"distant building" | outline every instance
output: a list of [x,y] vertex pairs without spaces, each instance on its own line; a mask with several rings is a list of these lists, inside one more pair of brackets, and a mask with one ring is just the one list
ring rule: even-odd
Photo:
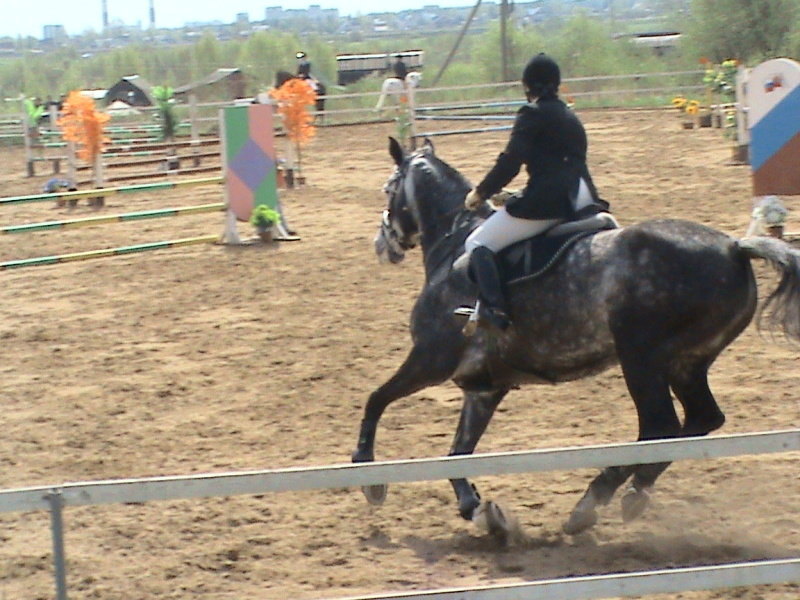
[[109,88],[107,93],[104,99],[107,106],[116,100],[120,100],[131,106],[151,106],[155,104],[152,92],[152,86],[143,78],[137,75],[122,77],[118,82]]
[[60,41],[65,39],[68,37],[65,29],[63,25],[55,24],[57,25],[47,25],[43,26],[43,41]]

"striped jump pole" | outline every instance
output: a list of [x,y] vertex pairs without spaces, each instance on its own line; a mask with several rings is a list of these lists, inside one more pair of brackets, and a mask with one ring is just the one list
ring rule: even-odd
[[454,121],[496,121],[513,120],[517,117],[513,115],[416,115],[415,119],[419,120]]
[[460,130],[426,132],[415,134],[413,138],[420,138],[440,136],[453,135],[476,133],[482,133],[502,131],[511,130],[513,126],[509,125],[507,126],[501,126],[480,128]]
[[507,107],[517,107],[522,106],[527,103],[524,101],[498,101],[494,102],[488,102],[468,103],[452,105],[441,105],[419,106],[415,107],[416,112],[428,112],[454,110],[481,109]]
[[33,266],[40,266],[79,261],[103,257],[117,256],[148,251],[192,245],[219,242],[220,234],[203,236],[135,245],[106,249],[80,252],[10,261],[0,263],[0,271]]
[[120,194],[144,192],[213,184],[220,184],[224,182],[224,177],[219,176],[179,181],[170,181],[105,188],[58,193],[29,195],[4,198],[0,198],[0,206],[36,202],[59,200],[75,200],[83,198],[89,198],[102,197]]
[[220,202],[202,205],[142,211],[69,220],[51,221],[19,225],[0,227],[0,234],[14,234],[61,229],[71,229],[108,223],[136,221],[141,220],[221,211],[225,209],[225,203]]

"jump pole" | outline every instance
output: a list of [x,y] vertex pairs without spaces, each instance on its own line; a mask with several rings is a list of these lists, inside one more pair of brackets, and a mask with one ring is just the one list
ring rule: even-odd
[[114,215],[99,216],[69,220],[51,221],[19,225],[0,227],[0,235],[7,234],[14,234],[61,229],[73,229],[81,227],[118,222],[126,222],[157,218],[187,215],[222,211],[226,208],[223,202],[201,205],[133,212]]
[[0,207],[7,205],[57,200],[61,199],[66,200],[107,196],[119,194],[143,192],[170,189],[181,187],[188,187],[223,183],[223,177],[218,176],[181,181],[171,181],[106,188],[47,194],[41,194],[12,197],[0,198]]
[[107,249],[57,255],[10,261],[0,263],[0,270],[6,270],[23,267],[49,265],[67,262],[73,262],[102,257],[116,256],[154,250],[199,244],[212,243],[219,241],[219,235],[204,236],[143,244]]

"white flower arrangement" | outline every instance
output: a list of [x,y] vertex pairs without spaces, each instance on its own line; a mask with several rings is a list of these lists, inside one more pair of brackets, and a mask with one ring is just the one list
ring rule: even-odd
[[785,223],[788,211],[778,197],[773,195],[760,197],[757,201],[751,215],[751,222],[746,235],[763,235],[767,233],[767,229],[777,227],[782,227]]
[[765,196],[758,202],[751,215],[753,219],[761,221],[768,226],[779,226],[785,223],[788,212],[780,200],[777,196],[772,195],[770,196]]

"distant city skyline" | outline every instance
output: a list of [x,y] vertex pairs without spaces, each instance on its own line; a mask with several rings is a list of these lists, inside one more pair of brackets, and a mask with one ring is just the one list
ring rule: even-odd
[[[285,9],[305,9],[312,5],[318,5],[325,9],[338,9],[340,16],[368,14],[378,12],[397,12],[432,5],[447,7],[473,6],[475,2],[471,0],[384,0],[379,3],[369,0],[233,0],[221,3],[217,0],[192,0],[190,12],[186,10],[187,3],[177,0],[155,0],[155,16],[156,28],[180,28],[188,22],[203,22],[218,21],[226,23],[234,22],[238,13],[247,13],[251,22],[264,20],[265,8],[273,6],[280,6]],[[89,30],[100,32],[102,28],[102,0],[87,0],[79,4],[67,3],[62,0],[38,0],[33,4],[17,0],[4,0],[0,5],[0,36],[23,37],[30,36],[41,40],[44,25],[63,25],[69,36],[79,35]],[[107,0],[109,21],[113,24],[120,21],[126,25],[134,26],[140,24],[144,29],[149,26],[149,0]]]

